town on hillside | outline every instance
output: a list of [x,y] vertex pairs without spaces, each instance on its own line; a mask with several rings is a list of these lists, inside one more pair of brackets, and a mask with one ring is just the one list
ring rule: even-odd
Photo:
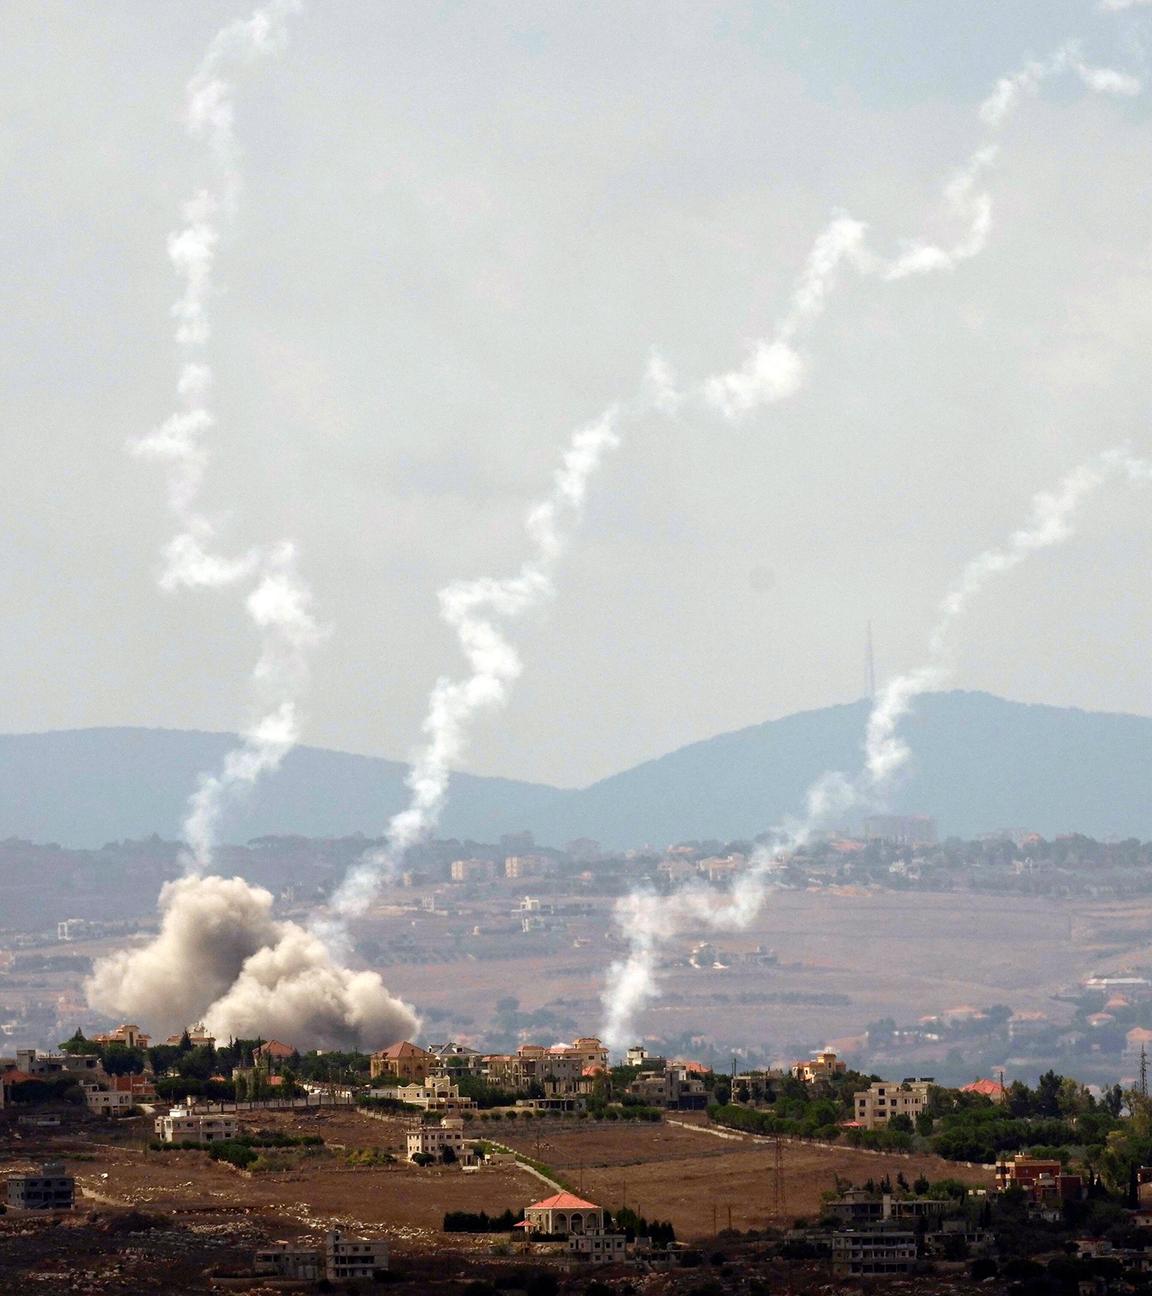
[[988,1074],[953,1088],[925,1075],[862,1074],[830,1047],[776,1067],[711,1067],[696,1057],[661,1055],[640,1042],[615,1059],[596,1036],[490,1052],[458,1042],[397,1041],[372,1052],[302,1052],[288,1039],[215,1040],[199,1022],[161,1040],[125,1023],[87,1038],[79,1029],[52,1050],[25,1049],[0,1061],[0,1155],[7,1165],[0,1256],[30,1289],[53,1291],[83,1255],[84,1292],[129,1292],[177,1282],[179,1291],[358,1290],[386,1283],[403,1292],[463,1290],[437,1285],[449,1271],[465,1274],[471,1292],[835,1292],[882,1280],[904,1291],[1152,1292],[1152,1109],[1145,1054],[1135,1086],[1090,1086],[1049,1069],[1030,1083]]

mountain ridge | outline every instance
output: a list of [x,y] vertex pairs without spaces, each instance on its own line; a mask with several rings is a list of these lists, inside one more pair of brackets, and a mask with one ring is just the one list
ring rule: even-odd
[[[809,783],[829,768],[853,774],[861,767],[866,699],[796,713],[701,739],[576,789],[464,772],[453,775],[441,835],[492,841],[507,832],[529,829],[549,845],[586,835],[614,847],[688,839],[753,837],[801,810]],[[1010,701],[984,692],[955,691],[924,696],[902,727],[913,753],[908,772],[889,798],[892,811],[933,814],[943,832],[966,835],[1018,824],[1050,835],[1074,829],[1095,835],[1152,836],[1152,717]],[[213,769],[236,740],[235,735],[199,730],[110,726],[0,736],[0,834],[79,847],[152,834],[177,837],[184,804],[199,771]],[[406,798],[404,762],[304,745],[290,753],[280,771],[228,807],[221,835],[229,842],[276,834],[314,836],[377,835]]]

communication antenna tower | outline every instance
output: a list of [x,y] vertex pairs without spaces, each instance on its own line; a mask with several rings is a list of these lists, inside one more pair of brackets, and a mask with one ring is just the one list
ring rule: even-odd
[[1142,1096],[1146,1098],[1148,1095],[1148,1071],[1146,1047],[1142,1044],[1141,1050],[1140,1067],[1140,1091]]
[[872,624],[870,619],[867,623],[866,640],[866,671],[867,697],[871,700],[875,698],[876,691],[874,651],[872,629]]

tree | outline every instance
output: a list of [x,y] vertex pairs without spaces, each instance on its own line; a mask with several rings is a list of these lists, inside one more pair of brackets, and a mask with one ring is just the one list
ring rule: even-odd
[[889,1130],[912,1134],[914,1130],[912,1119],[905,1113],[898,1113],[895,1115],[891,1116],[887,1124]]
[[86,1054],[96,1051],[96,1046],[89,1042],[78,1027],[73,1036],[60,1044],[60,1051],[69,1054]]
[[145,1068],[145,1054],[140,1048],[130,1048],[118,1041],[106,1046],[102,1052],[102,1067],[108,1075],[141,1074]]

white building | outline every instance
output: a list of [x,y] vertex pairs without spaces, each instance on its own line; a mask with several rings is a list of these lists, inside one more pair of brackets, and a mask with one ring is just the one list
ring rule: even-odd
[[567,1246],[568,1252],[589,1263],[596,1264],[618,1263],[626,1259],[627,1247],[626,1235],[622,1233],[591,1232],[582,1234],[572,1234],[568,1237]]
[[85,1101],[88,1109],[102,1115],[124,1114],[130,1112],[134,1105],[135,1097],[132,1092],[125,1090],[113,1090],[109,1091],[92,1088],[85,1091]]
[[409,1132],[407,1136],[407,1155],[409,1160],[420,1154],[429,1155],[439,1160],[443,1159],[444,1149],[449,1148],[459,1161],[464,1158],[464,1123],[462,1119],[454,1117],[443,1118],[439,1125],[423,1126],[417,1130]]
[[406,1085],[370,1089],[367,1094],[371,1097],[400,1101],[427,1111],[438,1111],[447,1112],[472,1108],[475,1104],[473,1099],[461,1096],[458,1085],[453,1083],[447,1076],[431,1076],[423,1084],[417,1083]]
[[191,1142],[204,1144],[234,1139],[238,1131],[238,1122],[235,1115],[223,1113],[195,1113],[186,1108],[175,1107],[167,1115],[156,1117],[154,1129],[162,1141],[170,1143]]
[[927,1108],[932,1078],[925,1077],[918,1079],[908,1078],[899,1083],[887,1081],[874,1082],[868,1090],[855,1093],[854,1099],[855,1119],[867,1131],[887,1126],[893,1116],[906,1115],[913,1121]]

